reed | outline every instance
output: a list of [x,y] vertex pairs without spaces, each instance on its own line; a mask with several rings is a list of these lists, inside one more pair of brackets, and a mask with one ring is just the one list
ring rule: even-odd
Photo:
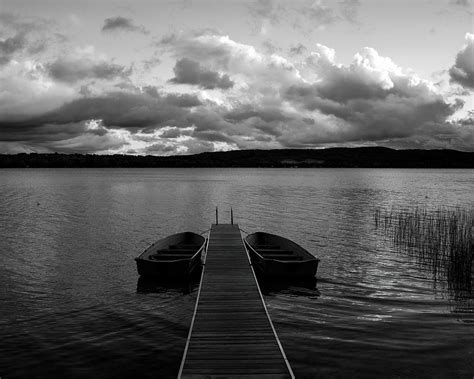
[[382,230],[392,241],[398,251],[403,251],[417,258],[419,262],[427,266],[433,274],[436,279],[445,278],[451,291],[457,294],[467,291],[471,294],[474,254],[473,243],[474,209],[454,208],[456,209],[442,208],[431,210],[421,207],[408,208],[375,209],[374,214],[374,221],[376,229]]

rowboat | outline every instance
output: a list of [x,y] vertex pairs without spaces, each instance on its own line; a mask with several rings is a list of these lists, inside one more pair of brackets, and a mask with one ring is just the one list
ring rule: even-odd
[[314,277],[317,271],[319,260],[306,250],[294,242],[281,236],[262,232],[258,232],[247,235],[245,239],[245,243],[253,265],[260,273],[267,277],[296,277],[300,278],[307,277]]
[[201,235],[191,232],[183,232],[166,237],[149,246],[145,251],[135,258],[137,265],[138,274],[142,276],[149,276],[167,278],[178,278],[190,275],[194,270],[200,266],[202,253],[205,248],[206,239]]

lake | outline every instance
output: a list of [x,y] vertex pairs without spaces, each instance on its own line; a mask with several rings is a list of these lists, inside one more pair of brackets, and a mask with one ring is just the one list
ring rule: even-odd
[[297,378],[328,377],[380,377],[473,378],[474,371],[474,294],[468,291],[461,297],[447,289],[448,284],[434,277],[412,257],[396,251],[389,240],[375,230],[373,217],[375,208],[424,206],[429,209],[456,207],[472,208],[474,201],[474,170],[315,169],[0,169],[0,378],[62,377],[75,378],[176,377],[184,348],[197,294],[197,283],[149,288],[140,285],[133,258],[154,241],[169,234],[186,230],[204,233],[215,219],[215,206],[219,207],[220,222],[230,222],[230,207],[234,213],[234,220],[245,232],[266,231],[290,238],[321,259],[316,285],[310,287],[297,284],[273,285],[264,287],[264,299],[288,358]]

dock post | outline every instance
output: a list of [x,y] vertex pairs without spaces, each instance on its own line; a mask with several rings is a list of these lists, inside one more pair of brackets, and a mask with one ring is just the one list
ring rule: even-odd
[[235,224],[233,222],[233,210],[231,206],[231,225]]
[[218,225],[218,208],[216,205],[216,225]]

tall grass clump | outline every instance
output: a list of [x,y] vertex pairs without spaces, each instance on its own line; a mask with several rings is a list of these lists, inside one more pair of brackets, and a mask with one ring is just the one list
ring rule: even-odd
[[474,255],[473,231],[474,223],[474,209],[454,208],[456,209],[441,208],[430,210],[420,207],[416,207],[411,209],[395,208],[388,210],[376,209],[374,213],[374,220],[376,229],[381,229],[391,238],[396,248],[416,257],[420,262],[428,266],[436,278],[446,277],[449,288],[457,293],[461,290],[471,292]]

